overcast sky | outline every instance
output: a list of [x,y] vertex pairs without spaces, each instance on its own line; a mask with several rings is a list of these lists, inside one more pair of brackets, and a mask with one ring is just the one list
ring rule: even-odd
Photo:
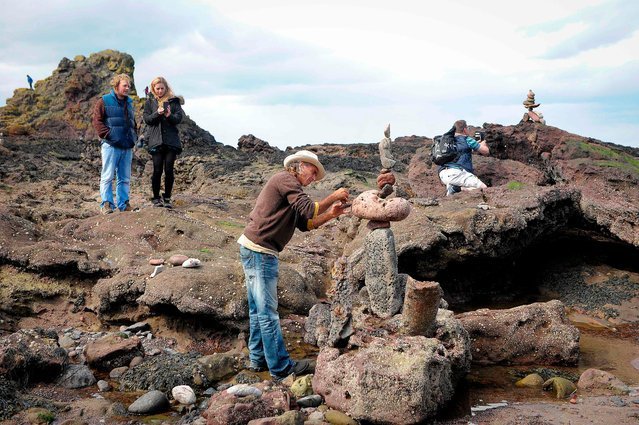
[[133,1],[103,0],[0,0],[0,106],[15,88],[27,86],[26,73],[38,80],[49,77],[62,57],[86,56],[104,49],[114,49],[131,54],[136,62],[134,79],[139,92],[157,75],[164,75],[177,93],[186,97],[185,112],[219,141],[236,147],[239,136],[250,133],[281,148],[312,143],[377,143],[387,123],[391,123],[391,136],[442,134],[459,117],[478,127],[484,123],[516,124],[525,111],[522,102],[531,88],[548,124],[574,133],[624,145],[639,146],[639,0],[538,0],[533,2],[457,0],[430,2],[419,0],[289,0]]

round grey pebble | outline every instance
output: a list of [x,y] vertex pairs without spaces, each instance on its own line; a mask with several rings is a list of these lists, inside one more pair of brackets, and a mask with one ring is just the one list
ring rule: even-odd
[[297,400],[297,404],[301,407],[318,407],[322,402],[322,398],[320,395],[314,394],[309,396],[303,397]]
[[169,401],[167,397],[163,392],[156,390],[152,390],[137,399],[128,407],[128,411],[132,413],[143,414],[149,414],[163,411],[169,407]]
[[111,386],[107,381],[103,380],[99,380],[97,383],[97,384],[99,391],[104,392],[106,392],[110,390],[111,388]]

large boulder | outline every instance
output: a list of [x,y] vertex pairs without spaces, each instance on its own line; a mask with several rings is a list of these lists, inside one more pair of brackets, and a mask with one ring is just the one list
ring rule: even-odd
[[183,353],[177,353],[173,354],[164,354],[148,358],[143,362],[136,366],[126,371],[120,378],[120,384],[122,388],[129,391],[148,390],[159,390],[168,394],[175,387],[179,385],[187,385],[193,388],[197,388],[209,385],[211,383],[207,378],[207,374],[202,363],[198,362],[199,355],[195,353],[181,354]]
[[36,328],[34,329],[24,329],[0,339],[0,375],[15,381],[23,385],[28,385],[37,382],[49,382],[54,380],[63,372],[68,360],[66,350],[58,346],[56,331]]
[[87,344],[85,351],[86,358],[89,365],[100,370],[107,371],[118,367],[127,366],[134,357],[143,355],[143,348],[140,339],[136,337],[126,338],[117,334],[110,334]]
[[568,320],[563,303],[557,300],[544,303],[536,303],[503,310],[482,309],[456,315],[469,334],[472,347],[473,363],[484,365],[497,364],[514,364],[573,365],[577,363],[579,356],[579,331]]
[[[138,302],[151,308],[157,308],[165,306],[172,306],[182,313],[207,316],[230,327],[241,328],[248,318],[248,307],[244,282],[244,274],[240,262],[235,259],[220,258],[214,263],[205,263],[199,269],[170,268],[146,282],[144,293],[138,298]],[[305,282],[301,275],[287,265],[281,265],[278,289],[278,299],[281,306],[293,312],[306,314],[317,299],[312,287]]]
[[264,383],[253,385],[263,393],[258,397],[254,395],[250,396],[239,397],[225,390],[214,394],[211,398],[209,406],[202,416],[207,419],[206,425],[244,425],[255,419],[280,415],[286,411],[290,410],[289,403],[289,395],[279,387],[272,387],[267,390],[268,385]]
[[601,370],[590,368],[582,373],[577,384],[578,389],[591,395],[601,394],[606,395],[624,395],[630,393],[630,388],[618,378],[611,373]]
[[420,336],[412,336],[390,340],[380,339],[375,340],[368,346],[341,354],[337,348],[323,348],[318,357],[313,383],[313,390],[323,396],[328,406],[347,413],[355,419],[377,423],[410,424],[419,423],[434,416],[441,407],[453,397],[454,389],[452,366],[444,346],[437,339]]

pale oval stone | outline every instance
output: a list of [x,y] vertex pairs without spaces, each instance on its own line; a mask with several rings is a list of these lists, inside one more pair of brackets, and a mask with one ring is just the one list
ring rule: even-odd
[[107,381],[103,380],[99,380],[97,383],[98,388],[100,392],[106,392],[110,390],[111,388],[111,386]]
[[411,211],[411,204],[405,198],[398,198],[384,199],[378,198],[378,190],[371,190],[362,193],[353,201],[351,209],[353,215],[360,218],[377,221],[400,221],[408,217]]
[[174,266],[179,266],[183,264],[189,258],[185,255],[179,254],[175,254],[168,259],[168,263]]
[[201,266],[201,262],[199,259],[193,258],[189,258],[183,262],[182,265],[183,268],[196,268]]
[[229,394],[232,394],[241,397],[253,395],[260,397],[262,393],[262,391],[255,387],[251,386],[247,384],[238,384],[231,387],[226,390]]
[[196,401],[196,396],[192,388],[187,385],[180,385],[172,388],[172,395],[175,400],[182,404],[187,405],[194,404]]
[[165,260],[160,258],[161,259],[150,259],[149,262],[150,265],[154,265],[155,266],[164,264]]
[[515,386],[520,387],[536,388],[542,386],[544,382],[543,378],[538,374],[534,373],[526,376],[515,383]]

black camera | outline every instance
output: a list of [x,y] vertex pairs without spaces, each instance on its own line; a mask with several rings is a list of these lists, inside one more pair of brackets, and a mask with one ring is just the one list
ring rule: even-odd
[[474,139],[479,142],[484,141],[485,139],[485,133],[480,131],[476,131],[474,134]]

